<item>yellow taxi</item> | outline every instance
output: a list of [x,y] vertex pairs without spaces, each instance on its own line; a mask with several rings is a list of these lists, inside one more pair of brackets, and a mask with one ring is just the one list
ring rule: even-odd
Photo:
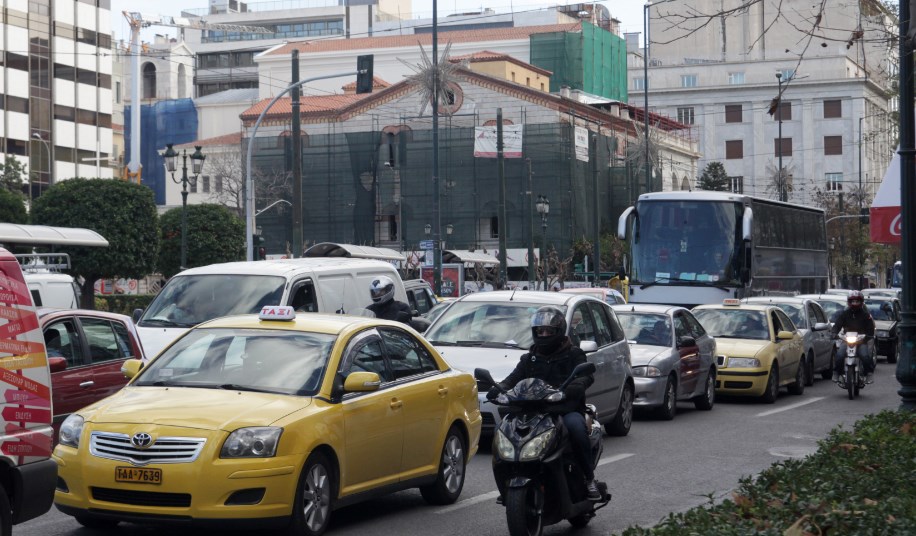
[[429,504],[449,504],[457,500],[464,486],[466,464],[477,449],[481,426],[476,383],[470,374],[453,370],[423,338],[403,324],[357,316],[297,314],[291,307],[268,306],[258,315],[228,317],[207,322],[187,332],[142,369],[139,360],[128,361],[123,370],[133,379],[123,390],[68,417],[60,429],[60,443],[52,455],[60,468],[54,504],[86,527],[109,528],[121,521],[161,524],[215,525],[239,529],[284,529],[290,534],[314,536],[325,532],[333,509],[384,493],[417,487]]
[[721,305],[703,305],[695,307],[692,311],[699,322],[717,340],[717,367],[716,392],[720,394],[761,397],[763,402],[772,403],[776,401],[779,388],[786,385],[790,394],[801,395],[804,390],[804,367],[798,366],[805,361],[802,336],[784,311],[777,306],[744,304],[736,299],[725,299]]

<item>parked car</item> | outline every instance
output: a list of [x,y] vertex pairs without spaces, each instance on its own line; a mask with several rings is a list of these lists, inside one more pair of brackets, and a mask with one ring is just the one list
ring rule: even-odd
[[652,409],[661,419],[672,420],[676,413],[678,401],[692,401],[699,410],[711,410],[714,404],[716,372],[716,342],[685,307],[675,306],[638,304],[634,305],[617,305],[613,307],[629,341],[635,388],[634,407]]
[[132,319],[125,315],[101,311],[78,309],[60,309],[40,308],[37,312],[48,353],[51,371],[54,418],[55,442],[60,424],[68,415],[81,408],[111,395],[121,389],[128,381],[120,369],[125,360],[133,358],[143,359],[144,355]]
[[[589,361],[597,365],[596,379],[586,393],[587,401],[597,407],[598,419],[610,435],[628,435],[632,420],[634,385],[630,364],[630,349],[615,313],[606,302],[590,296],[555,292],[517,291],[496,291],[468,294],[453,302],[435,321],[424,335],[453,367],[470,372],[479,367],[487,369],[498,382],[514,369],[522,355],[529,351],[533,341],[530,323],[534,312],[542,306],[551,305],[560,308],[566,315],[569,337],[586,352]],[[484,433],[490,435],[501,418],[498,408],[485,398],[489,386],[479,386],[479,397]]]
[[408,304],[412,311],[418,312],[421,316],[425,316],[432,308],[440,302],[433,291],[428,282],[422,279],[411,279],[403,282],[407,296]]
[[869,289],[863,289],[862,292],[865,297],[870,297],[873,295],[886,296],[890,296],[902,301],[902,289],[898,288],[871,288]]
[[744,299],[743,303],[771,304],[780,307],[789,317],[798,329],[802,336],[805,356],[805,384],[809,386],[814,384],[814,375],[819,372],[823,379],[830,379],[833,371],[834,342],[830,330],[830,325],[826,313],[818,302],[810,298],[792,297],[753,297]]
[[896,363],[900,354],[898,324],[901,319],[901,308],[900,301],[893,297],[872,294],[866,297],[864,304],[868,309],[875,322],[875,348],[876,354],[885,356],[888,363]]
[[581,288],[569,288],[563,289],[559,292],[590,295],[598,298],[606,302],[611,305],[622,304],[627,303],[623,295],[618,291],[614,289],[601,287],[585,287]]
[[70,415],[61,428],[60,443],[54,452],[60,466],[55,502],[58,509],[90,528],[110,528],[123,521],[145,524],[222,526],[256,533],[285,527],[290,534],[321,534],[328,526],[333,508],[385,493],[418,487],[427,503],[455,503],[463,488],[468,460],[477,451],[481,422],[474,377],[450,368],[433,347],[405,325],[369,317],[296,313],[291,306],[266,306],[260,314],[221,318],[193,327],[145,366],[141,360],[128,360],[124,370],[134,378],[121,392]]
[[783,310],[773,305],[743,304],[737,299],[725,299],[723,303],[696,306],[692,311],[699,322],[717,340],[717,393],[721,394],[760,397],[763,402],[773,403],[777,400],[779,387],[786,386],[790,394],[801,395],[804,391],[804,358],[802,336]]
[[829,323],[833,324],[847,306],[847,300],[846,296],[834,293],[830,294],[805,294],[797,295],[796,298],[814,299],[823,309],[827,316]]

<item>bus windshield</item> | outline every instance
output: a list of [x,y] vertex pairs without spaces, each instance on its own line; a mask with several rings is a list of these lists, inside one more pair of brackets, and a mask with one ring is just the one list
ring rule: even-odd
[[741,243],[741,220],[743,209],[741,204],[732,202],[680,200],[655,200],[639,202],[637,208],[638,217],[633,219],[632,240],[632,264],[631,281],[641,283],[688,283],[708,285],[739,284],[739,247]]

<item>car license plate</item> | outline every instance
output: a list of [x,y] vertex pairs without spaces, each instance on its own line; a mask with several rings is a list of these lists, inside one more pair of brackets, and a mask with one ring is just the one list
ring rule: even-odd
[[148,483],[146,484],[161,484],[162,480],[162,473],[161,469],[147,468],[123,467],[115,467],[115,480],[119,482]]

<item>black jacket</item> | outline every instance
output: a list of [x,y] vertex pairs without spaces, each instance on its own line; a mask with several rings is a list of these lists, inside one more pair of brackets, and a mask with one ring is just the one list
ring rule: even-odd
[[855,310],[847,307],[836,320],[832,328],[832,332],[835,337],[842,328],[847,332],[863,333],[869,337],[873,337],[875,333],[875,323],[873,319],[864,304],[861,309]]
[[[574,368],[579,364],[587,361],[585,353],[579,348],[571,344],[568,338],[555,353],[548,355],[537,354],[534,345],[529,352],[522,355],[516,367],[505,379],[500,382],[500,386],[507,390],[513,387],[522,380],[528,378],[539,378],[554,387],[560,386],[569,376]],[[555,405],[557,411],[564,413],[575,411],[585,411],[585,391],[594,381],[592,375],[573,379],[565,389],[566,399],[563,403]]]
[[375,303],[371,304],[366,308],[373,312],[377,318],[401,322],[409,325],[412,316],[412,312],[407,304],[395,300],[391,300],[383,304]]

